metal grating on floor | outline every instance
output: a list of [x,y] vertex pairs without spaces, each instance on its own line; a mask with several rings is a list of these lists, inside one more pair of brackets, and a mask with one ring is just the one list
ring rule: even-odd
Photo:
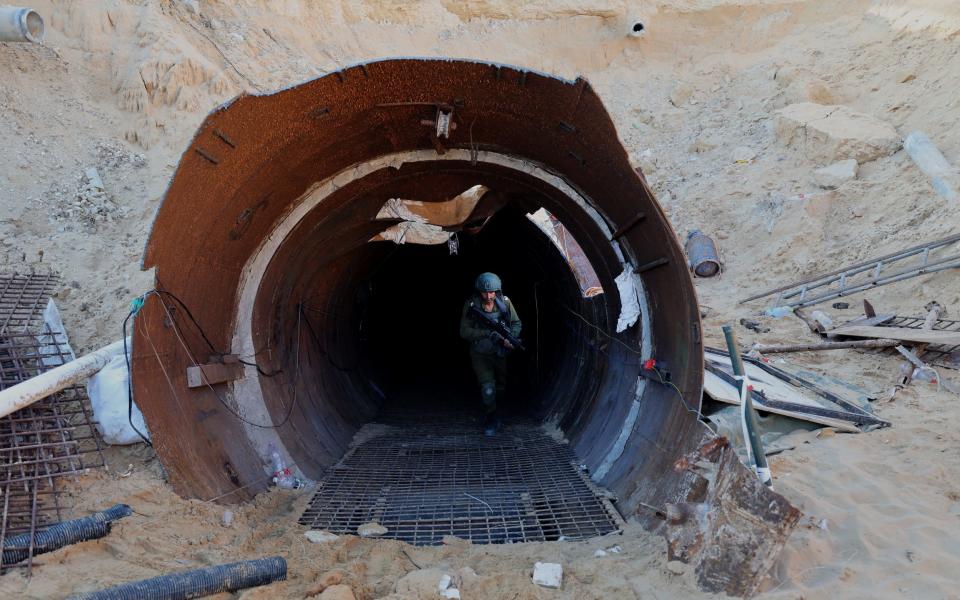
[[[100,442],[94,429],[85,387],[73,386],[0,419],[0,547],[11,534],[36,532],[62,520],[64,509],[58,483],[59,478],[104,465]],[[42,320],[49,290],[57,281],[51,274],[29,276],[0,275],[0,326],[0,370],[0,389],[5,389],[71,360],[73,356],[63,332],[51,330]],[[31,556],[26,563],[28,567],[32,562]]]
[[385,538],[397,539],[416,545],[438,545],[447,534],[480,543],[502,543],[586,539],[619,530],[623,523],[615,508],[579,468],[568,445],[556,441],[534,421],[510,419],[496,436],[485,438],[476,420],[467,416],[446,415],[437,421],[424,422],[424,414],[394,414],[383,423],[368,424],[358,432],[356,446],[319,481],[319,488],[299,523],[335,533],[356,533],[359,526],[374,521],[388,528]]

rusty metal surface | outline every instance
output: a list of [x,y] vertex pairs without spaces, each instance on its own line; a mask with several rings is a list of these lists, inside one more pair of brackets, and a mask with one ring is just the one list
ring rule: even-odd
[[674,466],[674,471],[692,474],[696,480],[692,489],[697,490],[682,502],[667,504],[664,517],[669,559],[693,564],[700,587],[707,591],[725,593],[732,596],[752,596],[781,551],[790,533],[800,517],[800,512],[781,496],[771,493],[756,476],[743,467],[726,438],[720,437],[707,440],[695,451],[679,459]]
[[[703,370],[699,312],[682,248],[645,182],[632,168],[600,99],[585,80],[569,81],[509,67],[467,61],[403,59],[352,67],[271,95],[241,97],[210,114],[185,152],[156,218],[144,257],[144,268],[156,267],[157,284],[184,299],[219,352],[230,352],[243,269],[277,223],[312,185],[373,158],[406,151],[436,151],[436,160],[383,167],[337,188],[302,220],[282,242],[263,276],[253,310],[253,337],[260,368],[280,374],[258,378],[269,412],[283,443],[305,474],[319,474],[342,456],[354,431],[373,416],[378,401],[359,371],[339,367],[329,356],[356,356],[359,342],[340,331],[340,323],[357,315],[352,289],[383,258],[382,250],[365,243],[385,226],[371,221],[384,201],[393,197],[446,201],[473,185],[484,184],[509,203],[542,205],[559,219],[575,238],[607,291],[622,268],[608,240],[613,231],[628,263],[640,271],[648,295],[653,356],[665,365],[677,390],[651,382],[642,395],[636,427],[627,433],[622,453],[600,482],[617,494],[622,513],[648,519],[640,506],[684,499],[698,483],[695,475],[673,471],[676,458],[697,448],[704,429],[687,407],[699,407]],[[192,360],[183,343],[195,352],[204,349],[204,339],[184,320],[175,328],[157,296],[150,297],[134,330],[133,382],[136,395],[172,485],[183,496],[241,501],[266,486],[264,463],[242,425],[230,412],[229,385],[188,390],[184,373]],[[558,372],[555,388],[560,391],[552,412],[587,467],[596,468],[611,451],[630,412],[640,368],[639,353],[616,344],[581,344]],[[527,171],[475,159],[483,151],[520,158],[559,176],[586,199],[606,224],[605,232],[567,196]],[[579,311],[610,336],[620,308],[616,293],[582,300]],[[421,123],[436,118],[438,106],[453,113],[449,137],[437,137],[435,128]],[[307,336],[299,307],[302,298],[311,299],[317,339]],[[635,349],[641,336],[638,325],[615,337]],[[472,152],[470,160],[448,160],[450,149]]]

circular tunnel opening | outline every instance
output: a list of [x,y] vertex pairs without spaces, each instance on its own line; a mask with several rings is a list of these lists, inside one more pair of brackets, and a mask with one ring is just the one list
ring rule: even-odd
[[[609,488],[623,514],[635,515],[641,506],[698,494],[689,478],[672,470],[677,459],[700,444],[704,430],[688,408],[700,402],[702,344],[693,288],[679,244],[641,175],[633,170],[600,100],[589,84],[496,64],[405,58],[359,65],[271,95],[241,97],[210,115],[184,155],[156,219],[144,259],[145,268],[156,268],[157,287],[181,297],[207,335],[192,331],[190,322],[152,296],[141,311],[133,341],[132,384],[171,483],[181,495],[232,502],[248,499],[268,485],[274,451],[306,477],[317,480],[355,452],[354,434],[392,408],[409,408],[420,417],[456,407],[463,413],[480,406],[466,345],[457,335],[459,312],[478,272],[496,271],[520,314],[527,351],[511,356],[508,405],[531,430],[541,423],[555,424],[569,442],[570,454],[545,463],[584,465],[577,475]],[[451,222],[429,218],[421,231],[421,208],[443,205],[475,186],[488,190],[470,211]],[[530,217],[542,208],[552,215],[581,247],[582,255],[571,261]],[[643,365],[651,358],[672,386],[644,376]],[[395,243],[413,231],[433,243]],[[432,440],[413,418],[404,431]],[[589,264],[595,281],[585,282],[575,266]],[[197,372],[216,375],[216,381],[195,385]],[[457,253],[451,254],[450,233],[455,233]]]
[[[268,325],[252,330],[253,348],[273,348],[262,364],[282,376],[259,379],[264,400],[274,422],[291,421],[277,431],[292,459],[307,477],[317,478],[347,452],[353,433],[370,421],[396,418],[399,412],[415,422],[439,417],[474,422],[478,432],[483,415],[480,386],[472,366],[468,343],[459,335],[464,301],[475,297],[474,282],[480,272],[496,272],[521,321],[524,349],[511,352],[507,358],[507,386],[497,397],[497,416],[507,422],[542,423],[548,419],[563,429],[594,405],[610,358],[627,345],[609,348],[608,320],[620,306],[602,291],[613,286],[611,267],[603,259],[618,261],[588,213],[567,199],[545,194],[508,179],[481,177],[483,184],[457,195],[478,174],[414,161],[397,173],[387,171],[382,182],[344,205],[329,197],[304,216],[274,255],[258,289],[253,322]],[[355,221],[348,227],[339,218],[351,214]],[[356,211],[364,211],[371,219],[356,218]]]

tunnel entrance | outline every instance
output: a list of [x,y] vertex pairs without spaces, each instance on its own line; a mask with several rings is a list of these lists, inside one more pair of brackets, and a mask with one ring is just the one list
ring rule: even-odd
[[[490,64],[412,59],[369,63],[270,95],[241,97],[210,115],[185,153],[155,220],[143,264],[156,269],[156,283],[191,308],[188,316],[151,295],[139,313],[133,341],[132,385],[174,489],[183,495],[231,502],[246,499],[265,487],[274,451],[306,478],[317,480],[344,456],[355,433],[384,410],[429,398],[433,407],[476,406],[477,391],[462,342],[456,336],[458,312],[477,272],[495,270],[520,312],[529,351],[512,358],[509,406],[521,417],[557,425],[594,482],[611,490],[622,513],[630,515],[659,498],[681,497],[692,488],[686,477],[670,475],[674,461],[698,446],[707,434],[688,407],[700,404],[702,349],[695,296],[680,246],[641,176],[633,170],[599,99],[588,84]],[[581,250],[576,260],[568,260],[556,249],[571,237]],[[215,373],[217,380],[191,386],[188,370]],[[643,366],[652,359],[672,386],[645,375]],[[437,244],[395,244],[408,235]],[[593,272],[590,278],[571,266],[586,262]],[[550,237],[553,218],[567,229]],[[443,219],[418,222],[427,212]]]
[[[512,352],[509,358],[507,396],[498,400],[498,408],[508,414],[542,419],[550,410],[553,400],[551,383],[559,374],[572,368],[570,361],[580,355],[575,346],[585,342],[580,328],[571,321],[580,310],[581,291],[566,259],[519,206],[506,206],[488,219],[478,232],[458,231],[455,251],[449,245],[397,244],[381,241],[384,257],[367,280],[358,285],[357,302],[361,304],[359,331],[367,368],[366,375],[382,395],[383,408],[391,409],[432,402],[439,409],[455,406],[468,410],[480,407],[479,388],[469,360],[467,343],[458,336],[462,305],[473,292],[476,276],[487,271],[497,273],[522,322],[522,335],[526,350]],[[602,305],[602,296],[592,301]]]
[[[575,364],[584,353],[577,348],[595,339],[576,322],[582,301],[603,304],[604,296],[596,292],[587,300],[561,244],[548,236],[520,203],[508,205],[484,219],[482,227],[460,229],[454,243],[423,244],[374,241],[359,250],[380,255],[369,275],[356,284],[354,322],[343,328],[358,335],[358,357],[340,357],[341,365],[353,362],[379,397],[376,417],[360,428],[345,455],[319,478],[319,489],[299,522],[309,528],[352,534],[368,522],[385,526],[387,537],[421,545],[439,544],[449,534],[483,544],[583,539],[616,531],[623,521],[607,497],[597,489],[558,430],[551,432],[541,422],[554,406],[556,389],[551,383],[566,376],[575,388],[595,374]],[[470,364],[466,342],[459,337],[462,302],[474,292],[475,276],[488,270],[498,274],[522,321],[525,349],[509,355],[507,394],[497,397],[497,414],[504,424],[494,436],[484,436],[479,386]],[[561,224],[555,222],[550,229],[569,235]],[[318,310],[305,303],[307,314]],[[331,348],[329,360],[339,353]]]
[[[749,474],[723,439],[715,439],[697,417],[702,394],[703,342],[695,293],[682,248],[640,172],[634,170],[598,95],[588,84],[503,65],[459,60],[408,58],[364,63],[267,95],[243,95],[209,115],[185,151],[156,217],[144,256],[144,268],[154,268],[157,288],[174,294],[191,312],[164,305],[167,294],[149,294],[136,316],[131,363],[131,384],[172,487],[181,495],[227,503],[246,501],[269,485],[274,451],[298,473],[317,481],[339,469],[364,446],[349,443],[366,424],[410,407],[403,384],[472,380],[457,352],[441,355],[434,346],[452,338],[456,323],[416,332],[424,302],[439,315],[460,305],[468,281],[480,269],[500,269],[507,293],[516,299],[537,352],[518,359],[513,371],[523,411],[515,418],[555,424],[566,439],[585,483],[606,487],[620,513],[666,534],[671,554],[696,563],[701,584],[713,591],[745,594],[779,549],[800,513]],[[492,191],[498,214],[479,229],[502,227],[513,250],[493,264],[452,270],[449,256],[376,243],[370,239],[412,235],[447,243],[446,231],[416,226],[417,204],[402,202],[392,223],[379,213],[391,199],[444,204],[478,185]],[[596,287],[569,282],[570,271],[541,256],[522,219],[542,207],[558,218],[575,238],[596,274]],[[656,508],[672,503],[712,517],[663,522]],[[412,271],[430,300],[415,301],[392,293],[408,284],[402,269]],[[392,302],[405,309],[405,322],[384,332]],[[448,406],[427,394],[409,394],[432,402],[414,420]],[[454,431],[420,436],[420,443],[464,437]],[[481,501],[472,506],[440,518],[473,518]],[[446,272],[452,280],[436,286],[429,274]],[[197,371],[217,376],[195,386]],[[464,382],[465,404],[475,394]],[[502,530],[487,537],[507,540]],[[455,415],[440,424],[453,427]],[[423,447],[412,455],[430,456]]]

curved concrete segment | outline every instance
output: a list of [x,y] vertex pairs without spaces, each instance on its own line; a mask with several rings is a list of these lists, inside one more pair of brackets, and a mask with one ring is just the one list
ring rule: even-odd
[[[532,394],[531,412],[561,428],[593,478],[616,494],[621,513],[664,527],[652,508],[689,503],[717,508],[729,489],[719,487],[736,479],[763,514],[740,528],[777,532],[780,545],[796,518],[784,499],[756,486],[730,452],[719,450],[697,418],[703,375],[703,353],[696,297],[680,244],[642,177],[632,169],[609,117],[591,86],[500,65],[448,60],[402,59],[363,64],[266,96],[243,96],[209,115],[184,154],[158,214],[145,252],[144,268],[156,268],[157,288],[171,293],[149,296],[134,332],[133,384],[159,455],[178,494],[190,497],[243,501],[268,485],[273,450],[311,479],[341,458],[355,431],[374,416],[384,400],[375,371],[361,360],[351,365],[343,358],[362,356],[365,340],[344,324],[363,322],[365,284],[388,259],[393,243],[369,241],[394,222],[375,218],[387,201],[398,198],[444,202],[479,184],[489,189],[474,210],[522,214],[544,207],[561,221],[582,248],[606,293],[587,299],[545,236],[527,235],[521,218],[512,226],[517,272],[540,272],[555,301],[578,317],[540,344],[551,373]],[[736,593],[748,590],[729,583],[767,568],[774,547],[754,542],[745,558],[722,567],[738,577],[718,577],[699,547],[716,527],[735,528],[736,510],[722,518],[674,520],[671,553],[712,570],[703,585]],[[190,387],[188,368],[210,363],[222,382]],[[671,385],[641,367],[646,359],[655,359]]]

